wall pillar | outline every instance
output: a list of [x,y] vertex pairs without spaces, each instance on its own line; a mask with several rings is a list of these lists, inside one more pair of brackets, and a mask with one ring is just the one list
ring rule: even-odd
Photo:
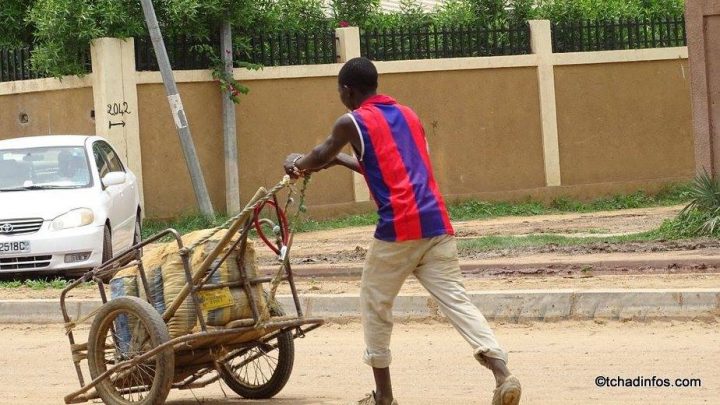
[[561,178],[558,132],[555,90],[553,56],[551,27],[549,20],[533,20],[529,22],[531,33],[531,47],[533,52],[538,58],[538,76],[541,116],[546,186],[561,186]]
[[124,40],[116,38],[99,38],[92,41],[91,48],[93,79],[93,89],[96,135],[101,136],[107,139],[136,176],[142,206],[144,210],[141,151],[139,129],[138,106],[134,44],[134,40],[130,38]]
[[[357,27],[336,28],[338,62],[343,63],[353,58],[361,56],[359,28]],[[355,202],[364,202],[370,200],[370,194],[364,177],[358,173],[353,172],[353,180],[354,196]]]
[[691,97],[693,114],[696,172],[701,173],[706,171],[716,178],[720,178],[720,49],[717,45],[720,41],[720,3],[716,0],[687,0],[686,5],[686,24],[691,85]]

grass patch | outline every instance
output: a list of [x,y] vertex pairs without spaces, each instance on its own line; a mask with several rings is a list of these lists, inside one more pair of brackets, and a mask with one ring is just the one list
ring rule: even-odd
[[23,286],[23,282],[15,280],[11,280],[13,281],[0,281],[0,288],[10,289],[19,288]]
[[575,237],[553,234],[548,234],[521,236],[491,236],[472,239],[458,240],[458,250],[461,252],[482,252],[507,249],[542,247],[551,245],[560,246],[579,246],[597,243],[609,243],[613,244],[620,243],[637,242],[657,240],[659,236],[653,231],[650,232],[628,235],[605,237]]
[[20,280],[0,281],[0,289],[7,289],[28,288],[34,290],[56,289],[58,290],[64,288],[72,282],[61,278],[57,278],[53,279],[30,279],[19,281]]
[[[449,205],[448,210],[453,221],[473,220],[509,216],[530,216],[550,214],[595,212],[600,211],[663,206],[668,206],[686,203],[690,200],[689,193],[691,185],[673,185],[665,188],[655,195],[650,195],[641,191],[630,194],[619,195],[587,202],[564,198],[557,199],[548,204],[537,201],[529,200],[522,202],[490,202],[473,200]],[[218,216],[215,221],[210,221],[200,215],[188,215],[175,220],[168,221],[144,220],[143,237],[145,238],[164,229],[171,227],[184,234],[199,229],[214,227],[225,221],[228,217]],[[303,232],[338,229],[359,226],[374,225],[377,221],[377,213],[354,215],[328,220],[316,220],[309,218],[302,218],[296,226],[296,231]]]
[[708,235],[698,234],[697,230],[701,228],[706,218],[699,214],[689,214],[664,221],[659,228],[650,231],[625,235],[607,236],[596,236],[578,237],[554,234],[536,234],[524,236],[490,236],[471,239],[462,239],[458,241],[458,251],[463,252],[483,252],[497,250],[530,247],[540,247],[552,245],[559,246],[579,246],[600,243],[618,244],[625,243],[663,241],[689,239]]
[[555,199],[549,204],[531,200],[517,203],[499,202],[469,201],[457,204],[453,204],[448,207],[452,219],[457,221],[509,216],[529,216],[564,213],[584,213],[591,212],[676,205],[686,203],[690,200],[690,185],[673,185],[662,189],[658,194],[650,195],[642,191],[629,194],[617,195],[606,198],[602,198],[587,202],[566,198]]
[[183,235],[196,230],[212,228],[220,225],[228,219],[228,216],[216,215],[215,220],[211,220],[201,215],[186,215],[174,220],[149,220],[147,219],[143,221],[142,237],[145,239],[168,228],[173,228],[178,231]]
[[303,232],[338,229],[343,228],[372,225],[376,224],[378,217],[376,213],[369,213],[342,217],[337,219],[325,220],[301,219],[296,227],[297,232]]

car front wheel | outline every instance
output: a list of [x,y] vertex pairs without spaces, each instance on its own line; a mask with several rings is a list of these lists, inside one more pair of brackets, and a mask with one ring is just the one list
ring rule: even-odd
[[109,226],[106,225],[104,229],[103,239],[102,262],[103,264],[110,260],[113,257],[112,238],[111,232]]
[[138,244],[141,242],[142,238],[142,226],[140,214],[138,214],[136,218],[134,232],[133,242],[133,246]]

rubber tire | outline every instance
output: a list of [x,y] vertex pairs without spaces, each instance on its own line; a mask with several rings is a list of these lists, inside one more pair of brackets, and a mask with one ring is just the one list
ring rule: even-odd
[[[136,244],[140,243],[142,238],[141,234],[142,230],[141,219],[140,215],[138,212],[136,219],[134,227],[133,239],[131,247],[136,245]],[[136,255],[131,252],[124,257],[118,262],[123,266],[127,265],[135,259]],[[141,248],[138,253],[140,257],[142,257],[143,249]],[[110,280],[105,280],[108,282]]]
[[[258,387],[249,387],[243,384],[235,378],[235,374],[230,369],[226,363],[221,364],[219,368],[221,377],[226,384],[236,393],[241,396],[248,399],[268,399],[273,397],[279,393],[288,382],[293,369],[294,359],[294,340],[291,331],[287,331],[277,336],[278,344],[278,364],[272,376],[267,383]],[[283,316],[284,312],[277,304],[278,309],[271,309],[271,316]]]
[[140,215],[139,213],[136,217],[134,232],[132,245],[134,246],[135,245],[141,242],[142,238],[142,225]]
[[112,241],[112,237],[110,229],[108,225],[104,226],[103,242],[103,246],[101,262],[103,264],[112,259],[113,255]]
[[[142,222],[141,217],[139,211],[136,217],[136,219],[133,239],[132,246],[134,246],[142,242]],[[142,257],[143,251],[142,247],[138,253],[140,257]]]
[[[102,306],[95,317],[89,332],[88,345],[88,366],[92,380],[103,373],[98,368],[98,359],[96,355],[100,346],[104,349],[106,336],[100,336],[100,328],[104,319],[117,310],[124,310],[133,314],[143,321],[145,327],[151,339],[153,348],[171,340],[166,325],[157,310],[144,300],[136,297],[121,297],[112,300]],[[105,404],[112,405],[126,405],[130,404],[147,405],[157,405],[164,404],[172,386],[174,375],[174,352],[171,346],[157,354],[158,366],[155,372],[155,378],[147,397],[139,402],[130,402],[116,396],[116,392],[108,379],[101,381],[96,387],[98,393]]]

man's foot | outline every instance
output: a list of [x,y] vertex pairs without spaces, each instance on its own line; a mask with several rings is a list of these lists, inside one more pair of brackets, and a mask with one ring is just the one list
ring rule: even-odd
[[[375,393],[374,391],[368,394],[364,398],[357,402],[353,402],[352,404],[361,405],[385,405],[384,403],[379,400],[376,399]],[[398,405],[398,403],[394,398],[391,403],[387,403],[390,405]]]
[[491,370],[495,378],[496,382],[496,388],[503,384],[506,379],[507,378],[512,375],[510,371],[507,367],[505,361],[495,358],[487,356],[481,353],[476,353],[475,358],[484,366]]
[[493,398],[492,405],[518,405],[520,400],[522,388],[519,381],[514,375],[510,375],[495,389]]

